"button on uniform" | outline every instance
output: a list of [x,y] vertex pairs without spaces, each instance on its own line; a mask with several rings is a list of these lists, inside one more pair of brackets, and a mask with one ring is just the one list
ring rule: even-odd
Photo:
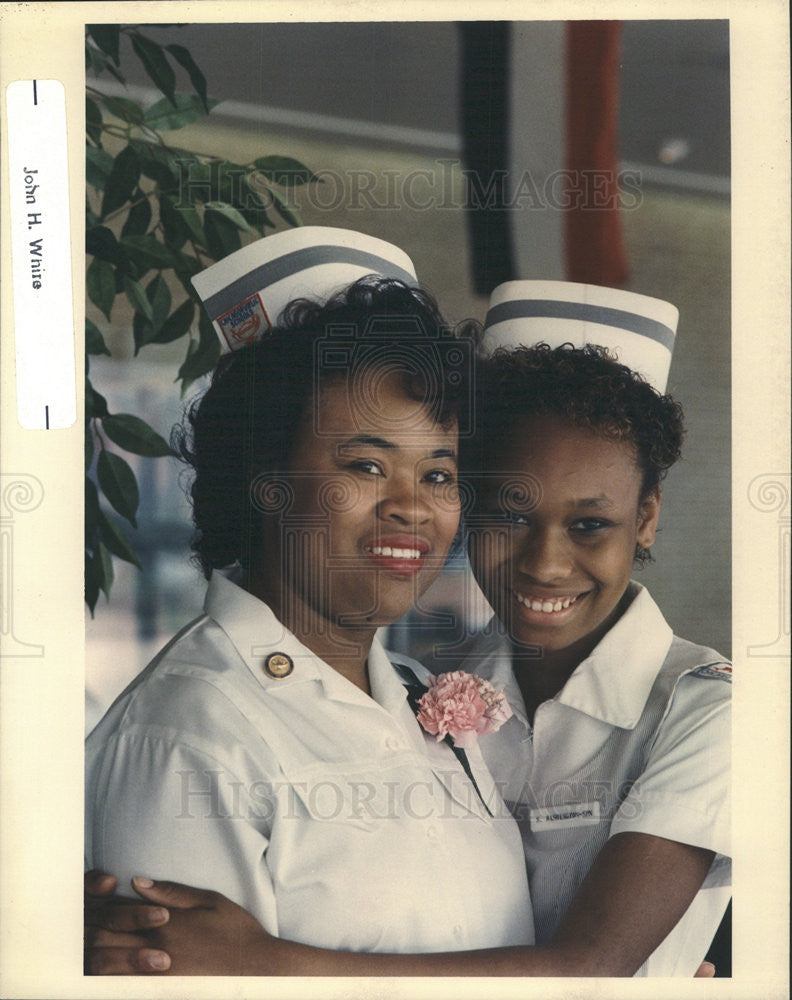
[[287,654],[280,652],[275,652],[268,655],[264,662],[264,669],[266,673],[273,677],[278,679],[286,677],[293,671],[294,667],[293,661]]

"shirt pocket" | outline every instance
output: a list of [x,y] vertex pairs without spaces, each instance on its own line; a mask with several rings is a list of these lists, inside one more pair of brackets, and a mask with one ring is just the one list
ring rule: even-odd
[[373,832],[379,820],[392,818],[392,804],[387,799],[387,783],[382,774],[367,767],[361,767],[355,762],[319,763],[301,767],[289,767],[284,770],[286,781],[282,796],[281,808],[282,818],[291,817],[297,820],[344,827],[367,833]]

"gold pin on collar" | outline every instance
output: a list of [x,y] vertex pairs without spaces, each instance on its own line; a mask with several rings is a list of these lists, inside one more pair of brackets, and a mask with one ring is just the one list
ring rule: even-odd
[[268,655],[264,662],[264,670],[271,676],[277,679],[283,678],[290,675],[294,668],[293,660],[287,655],[281,652],[275,652]]

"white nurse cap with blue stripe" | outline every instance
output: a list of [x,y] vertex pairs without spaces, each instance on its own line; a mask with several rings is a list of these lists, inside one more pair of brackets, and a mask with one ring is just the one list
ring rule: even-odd
[[325,227],[300,227],[263,238],[231,254],[193,277],[192,282],[199,295],[220,339],[223,351],[229,352],[258,339],[277,323],[280,314],[287,304],[299,297],[322,302],[358,279],[369,274],[398,279],[410,285],[418,284],[412,261],[402,250],[382,240],[349,230]]
[[623,364],[642,375],[658,392],[665,392],[674,345],[679,314],[677,308],[662,300],[623,290],[571,282],[527,280],[507,282],[496,287],[492,294],[486,319],[483,349],[489,354],[499,347],[531,346],[544,342],[554,348],[568,342],[577,347],[592,344],[603,346]]

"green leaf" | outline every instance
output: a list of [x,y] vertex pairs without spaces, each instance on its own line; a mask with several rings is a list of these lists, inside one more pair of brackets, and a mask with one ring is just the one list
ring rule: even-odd
[[85,601],[93,618],[96,604],[98,600],[100,589],[104,581],[100,576],[102,569],[101,562],[98,565],[94,555],[87,550],[85,552],[84,570],[85,578],[84,587]]
[[233,206],[227,203],[219,201],[208,202],[205,208],[209,211],[216,212],[223,216],[233,223],[236,227],[254,236],[260,235],[245,219],[240,211]]
[[87,183],[98,190],[104,190],[107,180],[111,174],[114,162],[113,157],[103,149],[91,146],[86,146],[86,179]]
[[123,97],[102,94],[99,98],[110,113],[110,114],[124,122],[138,125],[142,123],[144,114],[142,108],[133,101]]
[[121,268],[116,268],[115,277],[115,286],[116,296],[125,292],[125,280],[128,278],[139,281],[143,273],[144,275],[149,268],[143,268],[136,264],[130,260],[127,267]]
[[130,33],[133,49],[143,65],[149,77],[163,94],[174,104],[175,80],[175,74],[163,52],[163,47],[137,32]]
[[86,192],[85,205],[85,225],[89,228],[99,224],[99,219],[91,207],[89,199]]
[[245,218],[260,232],[266,228],[274,226],[266,211],[268,204],[249,182],[248,178],[243,178],[242,189],[241,209]]
[[228,161],[211,163],[212,179],[212,197],[210,201],[223,202],[241,208],[244,204],[245,187],[244,183],[250,171],[248,167]]
[[116,414],[106,416],[102,421],[103,430],[114,443],[125,450],[135,454],[150,457],[162,457],[174,454],[165,440],[143,420],[131,414]]
[[114,509],[131,523],[133,527],[137,527],[135,517],[139,502],[139,492],[134,472],[124,459],[110,451],[101,449],[97,463],[97,477],[101,488]]
[[182,392],[186,391],[190,384],[202,376],[213,370],[220,355],[220,343],[211,321],[202,313],[199,320],[199,340],[190,342],[186,358],[179,371],[177,378],[182,380]]
[[86,588],[85,593],[86,601],[93,616],[100,588],[108,599],[114,578],[112,559],[109,551],[101,542],[97,540],[92,554],[86,551],[85,563],[86,571]]
[[87,32],[99,48],[118,66],[119,62],[120,25],[114,24],[96,24],[92,25],[86,25]]
[[175,189],[179,186],[183,168],[179,164],[184,163],[189,164],[196,159],[194,154],[179,150],[169,151],[139,139],[132,139],[129,144],[137,154],[139,158],[142,173],[156,182],[160,188],[167,191]]
[[139,561],[129,540],[121,531],[117,524],[100,509],[99,514],[99,529],[101,540],[112,554],[123,560],[131,563],[139,569],[142,569]]
[[133,321],[133,333],[135,345],[135,355],[139,352],[140,348],[151,341],[159,331],[170,313],[171,301],[170,291],[164,279],[158,274],[151,280],[146,289],[146,295],[151,307],[152,315],[150,319],[139,311],[136,312]]
[[105,417],[108,413],[107,403],[104,396],[94,390],[89,380],[86,378],[85,385],[86,409],[86,418]]
[[117,80],[124,86],[126,86],[126,80],[119,70],[115,67],[109,62],[104,67],[109,71],[113,77]]
[[111,356],[111,352],[107,348],[103,335],[95,323],[86,317],[85,324],[86,350],[88,354],[95,355],[103,355]]
[[178,251],[174,251],[175,265],[175,269],[184,271],[190,275],[198,273],[205,269],[205,264],[200,261],[194,256]]
[[160,214],[160,220],[163,226],[165,241],[175,249],[181,249],[190,234],[181,212],[176,209],[171,198],[163,194],[159,198]]
[[170,268],[175,266],[176,258],[173,251],[157,240],[152,234],[144,236],[130,236],[122,238],[119,242],[121,247],[126,251],[130,258],[146,270],[151,269]]
[[302,222],[298,212],[278,191],[271,189],[270,193],[273,200],[273,206],[282,219],[291,225],[296,226],[301,226]]
[[126,256],[113,233],[108,227],[100,225],[86,230],[86,252],[91,255],[102,259],[116,266],[123,267],[126,263]]
[[180,198],[175,207],[180,209],[209,201],[215,196],[217,187],[216,165],[204,163],[196,159],[192,162],[186,163],[182,160],[182,174],[180,178],[179,192]]
[[85,525],[86,545],[93,547],[98,534],[99,526],[99,507],[98,492],[95,483],[86,474],[85,481],[84,495],[85,503]]
[[101,111],[97,103],[89,97],[86,97],[86,132],[96,146],[101,146],[102,126],[103,121]]
[[115,273],[111,263],[95,257],[88,268],[86,275],[86,291],[89,298],[109,320],[116,292],[115,287]]
[[238,227],[224,215],[207,209],[204,216],[204,228],[206,235],[208,251],[215,260],[219,260],[242,247]]
[[93,436],[90,421],[87,421],[85,425],[84,454],[84,465],[86,470],[90,469],[93,460],[94,452],[94,447]]
[[158,332],[169,315],[171,306],[171,293],[163,277],[158,273],[147,286],[146,293],[152,307],[153,317],[152,322],[154,329]]
[[133,204],[130,209],[121,231],[121,237],[145,235],[152,218],[152,209],[148,198],[139,188],[133,193],[132,200]]
[[189,331],[193,321],[195,309],[194,303],[190,299],[186,299],[166,320],[157,334],[151,338],[149,342],[160,344],[169,343],[181,337]]
[[155,334],[152,323],[146,319],[144,315],[135,311],[133,318],[133,338],[135,346],[135,357],[139,353],[140,349],[151,341]]
[[201,219],[196,209],[189,207],[178,207],[174,206],[175,211],[179,212],[192,240],[200,246],[206,246],[206,237]]
[[114,573],[111,554],[102,542],[99,542],[94,553],[94,558],[98,558],[99,562],[101,566],[103,581],[100,585],[107,599],[109,599],[111,586],[114,580]]
[[176,44],[168,44],[165,48],[181,66],[186,70],[195,91],[201,100],[206,113],[210,112],[210,106],[207,96],[207,86],[205,77],[194,61],[189,51],[183,46]]
[[295,159],[287,156],[272,155],[258,158],[254,162],[254,166],[268,179],[281,186],[299,186],[311,182],[322,182],[307,166]]
[[204,269],[201,263],[193,257],[183,253],[179,253],[177,262],[174,267],[175,272],[187,295],[194,300],[200,302],[200,299],[191,281],[192,276]]
[[86,69],[90,68],[95,76],[99,76],[107,66],[108,62],[107,56],[99,49],[95,45],[90,44],[86,41],[85,47],[86,65]]
[[[180,95],[176,95],[173,102],[163,98],[150,107],[145,113],[144,119],[147,126],[158,131],[174,131],[205,117],[207,112],[200,97],[193,95]],[[221,102],[214,100],[210,102],[210,109]]]
[[153,308],[141,284],[136,280],[129,277],[124,278],[124,288],[128,299],[134,310],[142,314],[151,322],[153,322]]
[[[84,492],[85,508],[85,551],[86,583],[88,579],[87,568],[95,553],[99,544],[100,526],[100,510],[97,487],[90,478],[86,475]],[[94,578],[98,592],[99,582]]]
[[103,218],[126,203],[131,198],[132,192],[136,188],[140,173],[140,165],[137,154],[132,147],[128,145],[116,156],[111,173],[106,182],[101,210],[101,214]]

